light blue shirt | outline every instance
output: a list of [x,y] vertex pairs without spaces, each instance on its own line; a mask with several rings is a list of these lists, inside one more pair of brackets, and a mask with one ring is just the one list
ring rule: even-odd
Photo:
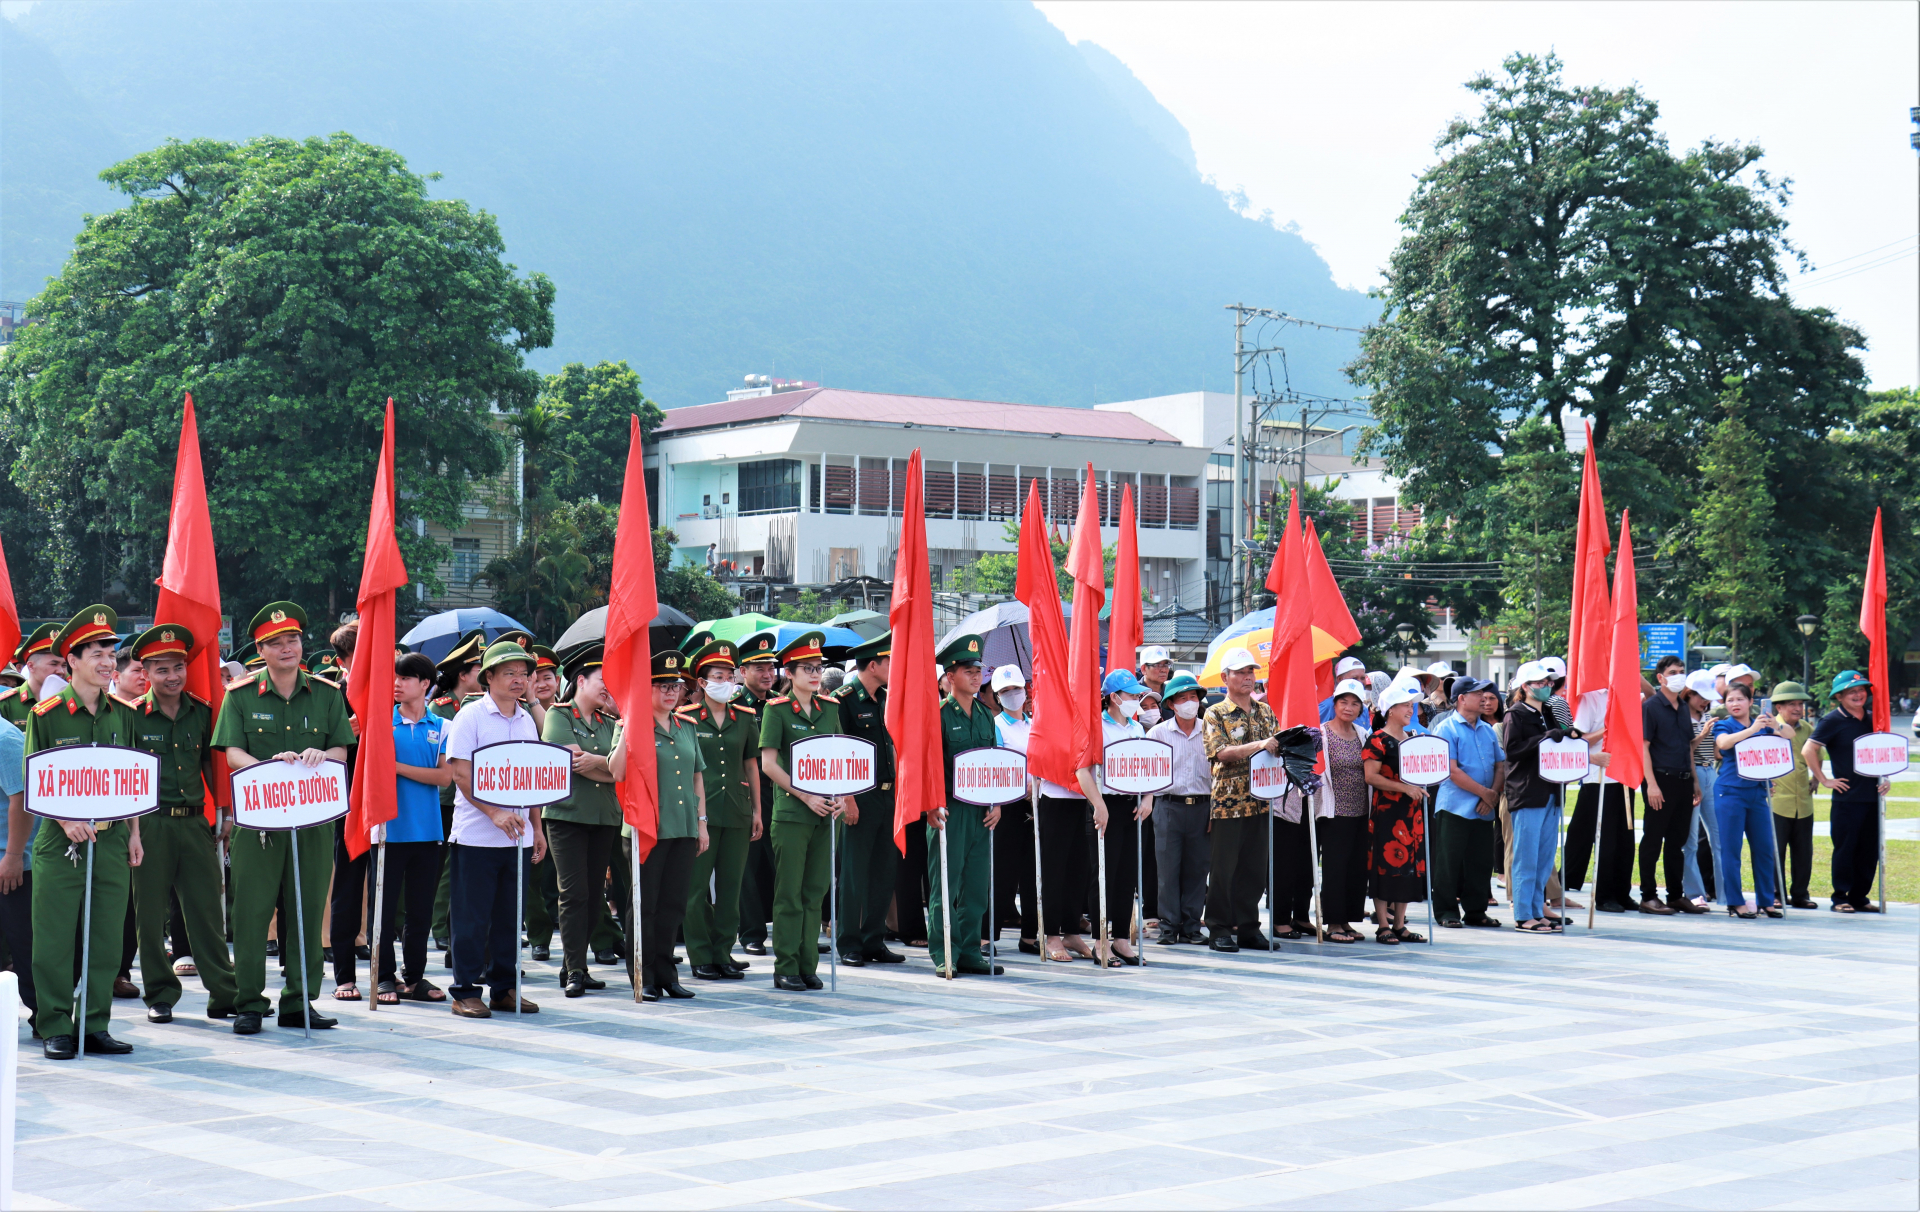
[[[24,734],[19,727],[6,723],[6,727],[0,727],[0,795],[7,797],[25,792],[24,746]],[[23,848],[23,869],[31,870],[31,847],[41,819],[29,816],[29,832]],[[4,852],[9,842],[7,814],[0,810],[0,853]]]
[[[444,840],[438,787],[396,775],[397,817],[387,825],[386,840],[390,842],[439,842]],[[392,724],[396,763],[427,768],[437,768],[445,751],[446,735],[450,723],[428,709],[418,722],[408,721],[399,706],[393,707]]]
[[[1482,718],[1477,718],[1471,725],[1459,714],[1452,714],[1438,725],[1433,734],[1447,741],[1452,760],[1458,762],[1466,775],[1482,786],[1491,789],[1497,764],[1506,759],[1495,729]],[[1438,785],[1437,808],[1463,818],[1482,819],[1477,812],[1481,801],[1471,793],[1455,785],[1450,778]]]

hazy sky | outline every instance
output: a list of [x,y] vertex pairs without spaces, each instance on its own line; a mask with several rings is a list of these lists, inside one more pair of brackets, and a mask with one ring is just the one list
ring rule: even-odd
[[[1638,84],[1660,104],[1664,129],[1677,149],[1711,138],[1761,144],[1769,171],[1794,181],[1789,238],[1811,258],[1812,270],[1792,288],[1796,301],[1829,307],[1868,334],[1867,368],[1881,387],[1920,384],[1916,231],[1920,221],[1920,158],[1908,145],[1910,105],[1920,104],[1919,7],[1909,2],[1553,3],[1244,2],[1109,0],[1036,0],[1038,8],[1073,41],[1092,40],[1117,55],[1190,131],[1200,169],[1225,189],[1242,188],[1254,214],[1267,210],[1318,247],[1342,285],[1373,286],[1399,235],[1396,221],[1417,175],[1434,161],[1433,142],[1447,120],[1474,107],[1461,83],[1515,51],[1560,53],[1570,83]],[[1286,298],[1257,300],[1284,309]]]

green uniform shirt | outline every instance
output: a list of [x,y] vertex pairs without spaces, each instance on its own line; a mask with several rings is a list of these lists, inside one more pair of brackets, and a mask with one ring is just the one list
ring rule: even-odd
[[24,683],[19,686],[0,689],[0,717],[23,728],[33,705],[31,699],[32,692]]
[[844,686],[836,699],[846,733],[874,743],[876,759],[875,770],[876,783],[875,792],[891,795],[895,779],[895,752],[891,736],[885,725],[885,703],[886,687],[882,686],[878,695],[869,694],[857,676]]
[[656,723],[654,732],[659,793],[659,816],[657,838],[662,839],[698,837],[699,797],[696,792],[695,777],[704,770],[705,765],[693,726],[670,715],[667,728],[662,728]]
[[294,693],[285,699],[274,689],[269,671],[263,668],[253,677],[251,690],[244,684],[228,692],[215,725],[212,742],[217,749],[238,748],[257,759],[269,759],[282,752],[352,746],[356,740],[349,721],[349,712],[344,695],[336,688],[303,672],[296,673]]
[[[57,695],[39,704],[30,712],[25,729],[24,755],[30,755],[41,750],[67,745],[95,743],[135,747],[135,714],[125,703],[102,691],[97,712],[89,712],[80,702],[73,687],[69,685]],[[105,828],[112,822],[101,822],[97,828]]]
[[943,763],[947,796],[949,807],[964,803],[953,797],[954,757],[960,753],[973,749],[994,746],[997,740],[992,711],[976,697],[972,704],[970,713],[963,713],[956,699],[949,695],[940,705]]
[[[540,734],[543,741],[563,745],[577,745],[585,752],[605,757],[612,752],[617,720],[609,714],[596,714],[591,720],[571,703],[557,703],[547,714]],[[572,780],[572,796],[542,810],[543,820],[559,820],[585,825],[617,826],[624,822],[613,784],[588,779],[576,773]]]
[[[814,714],[803,713],[798,702],[788,695],[770,700],[761,713],[759,744],[762,749],[775,749],[782,767],[791,775],[791,744],[811,736],[843,732],[838,706],[825,696],[816,696]],[[772,819],[804,821],[816,819],[811,809],[787,790],[776,790]]]
[[692,727],[702,756],[708,823],[711,828],[751,828],[754,814],[753,792],[748,780],[753,776],[747,767],[749,760],[756,763],[759,755],[759,715],[751,709],[731,704],[722,705],[716,713],[704,697],[694,706],[682,710],[678,717]]
[[151,690],[131,708],[135,721],[135,746],[159,756],[158,804],[163,810],[175,807],[203,807],[204,799],[203,762],[213,730],[212,707],[193,696],[183,694],[181,710],[172,720],[160,709]]
[[1793,819],[1809,817],[1813,814],[1812,791],[1807,766],[1801,750],[1815,729],[1810,721],[1804,720],[1796,727],[1790,742],[1794,758],[1794,771],[1772,781],[1771,809],[1774,814]]

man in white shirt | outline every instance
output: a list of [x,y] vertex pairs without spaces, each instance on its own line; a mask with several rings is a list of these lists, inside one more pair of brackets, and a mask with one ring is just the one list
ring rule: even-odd
[[1165,719],[1148,731],[1149,738],[1165,742],[1173,749],[1173,781],[1170,788],[1151,799],[1152,818],[1158,822],[1154,836],[1158,870],[1159,941],[1165,944],[1201,943],[1210,856],[1208,828],[1212,771],[1199,718],[1204,693],[1192,675],[1183,672],[1167,682],[1162,703]]

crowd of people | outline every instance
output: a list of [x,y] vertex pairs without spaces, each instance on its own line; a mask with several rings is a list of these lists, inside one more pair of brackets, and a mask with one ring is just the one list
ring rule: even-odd
[[[821,631],[693,640],[652,654],[651,731],[658,836],[639,864],[616,792],[636,741],[603,682],[601,643],[555,652],[524,632],[467,633],[442,657],[396,655],[391,720],[354,719],[341,688],[354,663],[358,625],[341,625],[313,652],[302,607],[277,601],[253,616],[218,713],[184,689],[196,637],[176,623],[122,637],[114,611],[98,605],[22,639],[0,706],[0,787],[9,797],[0,861],[0,934],[47,1058],[132,1050],[108,1031],[115,997],[143,998],[150,1023],[170,1023],[188,974],[201,980],[208,1016],[257,1035],[270,1012],[281,1028],[328,1029],[338,1021],[317,1007],[329,963],[335,1002],[432,1003],[468,1019],[540,1010],[524,992],[523,947],[556,966],[564,998],[606,990],[611,975],[642,1001],[694,998],[688,983],[738,981],[764,956],[779,992],[821,990],[821,955],[853,967],[899,964],[917,947],[946,975],[996,975],[1003,930],[1043,963],[1140,966],[1147,945],[1267,950],[1280,941],[1423,943],[1408,910],[1428,899],[1440,928],[1500,928],[1507,912],[1522,933],[1558,934],[1592,863],[1598,911],[1772,917],[1811,907],[1813,791],[1832,791],[1832,911],[1873,913],[1880,785],[1852,772],[1852,740],[1871,731],[1866,678],[1850,671],[1834,679],[1824,716],[1804,686],[1785,680],[1759,698],[1754,670],[1738,664],[1691,672],[1665,658],[1643,687],[1644,784],[1610,782],[1604,733],[1570,705],[1556,657],[1522,665],[1507,692],[1441,664],[1391,673],[1342,657],[1316,728],[1284,733],[1263,694],[1261,665],[1245,647],[1225,650],[1217,694],[1150,645],[1098,687],[1105,743],[1145,736],[1171,749],[1171,785],[1148,796],[1119,792],[1096,761],[1064,785],[1034,776],[1024,800],[978,807],[954,795],[954,757],[987,746],[1027,752],[1033,725],[1027,672],[1015,664],[985,669],[980,635],[952,636],[937,653],[946,798],[895,847],[894,746],[886,724],[891,634],[830,655]],[[393,729],[396,810],[377,851],[352,857],[341,821],[284,832],[239,827],[209,799],[217,764],[348,762],[369,727]],[[123,822],[42,821],[26,811],[25,756],[57,745],[126,745],[159,755],[158,810]],[[487,744],[538,739],[570,750],[573,782],[564,802],[530,810],[492,804],[474,789],[474,754]],[[857,736],[875,746],[875,784],[857,795],[821,796],[793,781],[792,746],[823,733]],[[1566,788],[1541,774],[1542,744],[1584,740],[1593,763],[1560,848]],[[1254,758],[1304,742],[1321,769],[1271,800],[1255,794]],[[1739,775],[1733,747],[1769,732],[1792,745],[1794,771],[1767,784]],[[1420,734],[1446,742],[1448,776],[1433,790],[1403,779],[1401,747]],[[284,970],[277,1000],[268,994],[268,960]],[[427,975],[435,952],[448,972],[444,989]],[[86,952],[85,1006],[72,996]],[[78,937],[90,880],[91,933]]]

